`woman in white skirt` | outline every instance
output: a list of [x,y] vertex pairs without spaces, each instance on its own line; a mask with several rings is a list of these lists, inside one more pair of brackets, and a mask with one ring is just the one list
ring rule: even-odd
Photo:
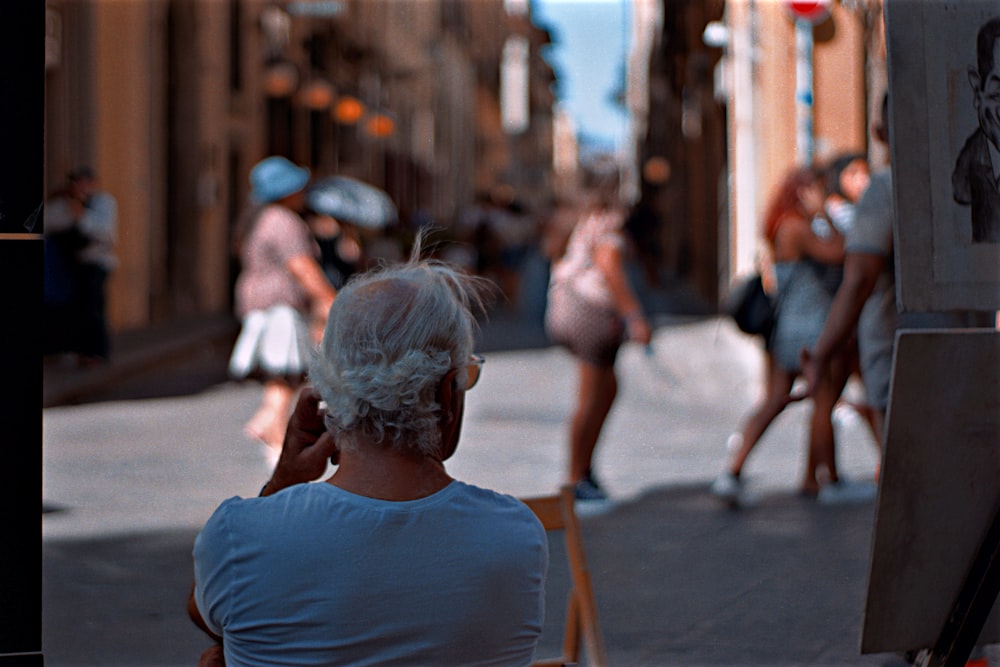
[[310,323],[317,320],[324,321],[336,294],[318,263],[319,249],[299,212],[304,208],[304,191],[311,173],[281,157],[271,156],[259,162],[251,171],[252,199],[261,206],[249,219],[239,241],[241,271],[235,287],[236,311],[242,322],[242,329],[234,347],[230,361],[230,373],[237,378],[254,378],[263,381],[264,389],[261,405],[245,427],[247,436],[265,443],[269,461],[277,461],[295,393],[305,377],[313,347]]

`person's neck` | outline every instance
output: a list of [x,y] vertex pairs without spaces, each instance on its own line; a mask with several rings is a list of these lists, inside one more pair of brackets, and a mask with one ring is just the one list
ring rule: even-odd
[[327,482],[354,494],[381,500],[396,501],[414,500],[432,495],[447,486],[452,480],[441,461],[428,456],[415,455],[375,446],[365,447],[341,451],[337,471]]

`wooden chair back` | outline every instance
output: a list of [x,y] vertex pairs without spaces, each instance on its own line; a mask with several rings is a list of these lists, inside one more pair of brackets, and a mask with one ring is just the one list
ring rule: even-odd
[[575,500],[572,486],[563,486],[557,495],[521,499],[536,515],[547,531],[563,530],[571,583],[569,592],[563,642],[562,655],[556,658],[533,662],[531,667],[557,667],[579,663],[581,645],[586,653],[587,664],[593,667],[606,667],[607,663],[580,529],[574,506]]

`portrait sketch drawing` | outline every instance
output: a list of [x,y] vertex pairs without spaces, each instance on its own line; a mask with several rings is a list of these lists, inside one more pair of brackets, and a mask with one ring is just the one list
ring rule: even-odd
[[1000,243],[1000,17],[994,17],[980,27],[976,38],[976,64],[968,67],[968,76],[979,127],[966,141],[959,155],[952,175],[953,197],[956,202],[970,208],[971,240],[975,243]]
[[887,48],[891,114],[890,131],[896,217],[895,240],[897,304],[903,312],[1000,309],[1000,89],[1000,13],[996,0],[940,0],[936,2],[886,0]]

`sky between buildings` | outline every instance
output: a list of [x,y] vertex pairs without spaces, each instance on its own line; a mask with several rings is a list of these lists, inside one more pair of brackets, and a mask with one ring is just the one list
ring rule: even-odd
[[544,55],[555,70],[558,79],[557,94],[561,103],[575,121],[581,140],[592,148],[613,149],[624,145],[627,129],[627,116],[624,109],[615,103],[613,98],[622,88],[629,36],[628,21],[630,17],[629,0],[532,0],[532,16],[535,24],[549,28],[553,42]]

